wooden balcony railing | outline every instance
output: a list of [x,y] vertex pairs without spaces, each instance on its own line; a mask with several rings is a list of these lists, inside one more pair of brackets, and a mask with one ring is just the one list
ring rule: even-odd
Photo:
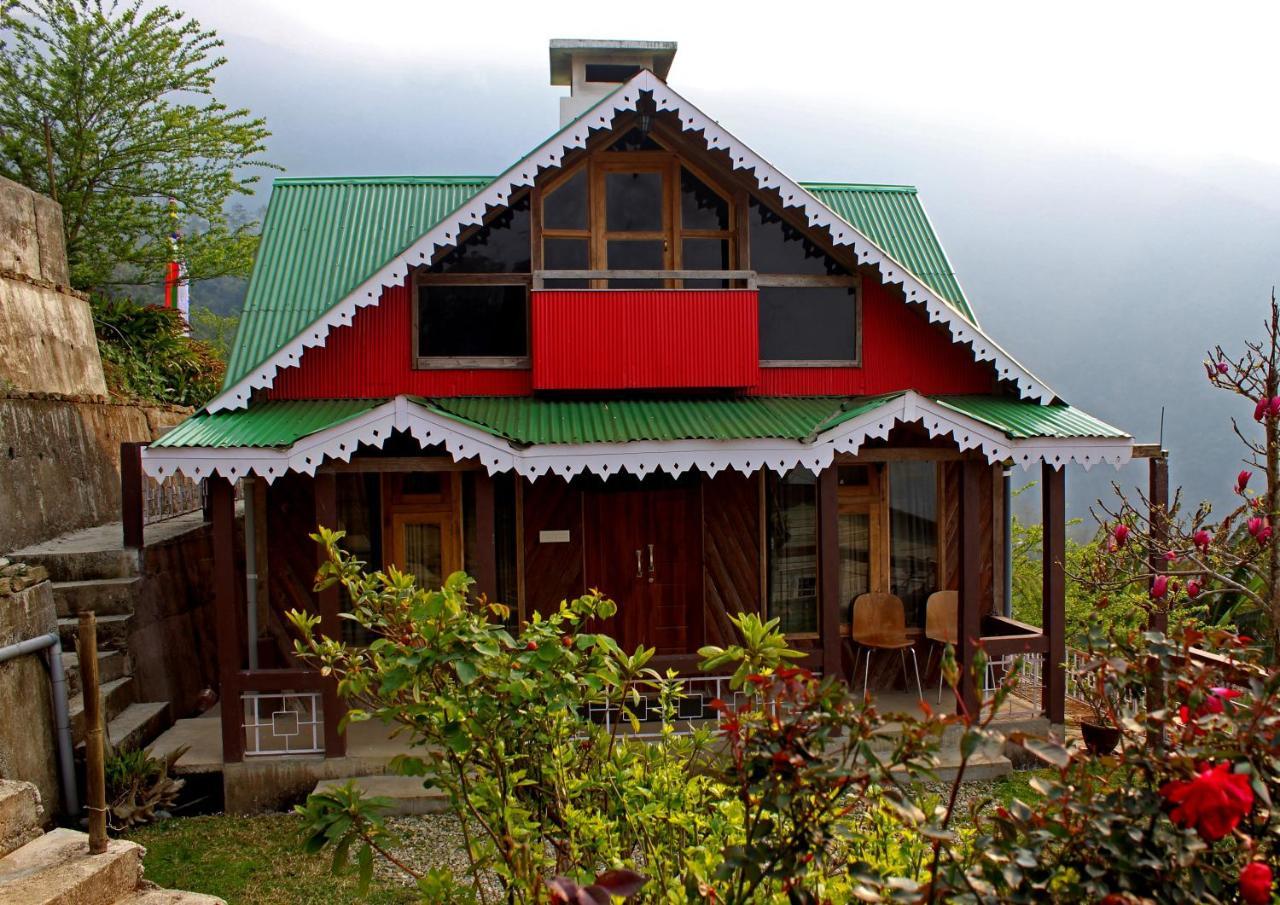
[[743,284],[740,288],[753,289],[757,288],[758,277],[756,271],[746,270],[539,270],[532,273],[532,290],[546,289],[546,281],[579,280],[640,281],[661,280],[665,282],[692,280],[718,280],[736,282]]

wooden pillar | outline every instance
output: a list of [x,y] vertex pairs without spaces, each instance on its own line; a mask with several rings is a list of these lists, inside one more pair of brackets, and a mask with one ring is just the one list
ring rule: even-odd
[[[1168,565],[1161,552],[1161,548],[1167,547],[1169,536],[1168,514],[1169,494],[1168,461],[1163,454],[1149,459],[1149,482],[1148,499],[1150,508],[1149,518],[1152,546],[1149,563],[1149,569],[1153,574],[1166,570]],[[1167,612],[1152,612],[1147,626],[1151,631],[1167,632]]]
[[236,561],[234,493],[231,481],[218,475],[206,479],[213,534],[214,584],[220,684],[223,763],[241,762],[244,752],[243,707],[238,679],[244,642],[240,636],[239,601]]
[[476,581],[475,589],[478,594],[485,594],[492,601],[498,600],[494,484],[491,476],[484,470],[474,472],[475,502],[475,559],[468,567]]
[[120,466],[121,510],[123,534],[123,546],[127,549],[141,550],[144,544],[144,478],[141,457],[141,450],[145,444],[134,442],[120,443]]
[[[346,737],[339,729],[340,722],[346,711],[345,701],[338,695],[336,678],[323,683],[323,695],[325,750],[325,757],[341,757],[346,755]],[[318,472],[314,479],[315,514],[317,525],[330,529],[338,528],[336,477],[332,472]],[[319,592],[320,630],[325,636],[335,639],[341,638],[341,588],[335,585]],[[325,551],[317,544],[316,549],[316,561],[318,566],[325,561]]]
[[1043,531],[1042,554],[1042,629],[1048,646],[1043,669],[1043,709],[1051,724],[1060,725],[1065,722],[1066,667],[1065,626],[1065,535],[1066,523],[1065,500],[1065,465],[1056,468],[1046,462],[1042,467],[1042,515]]
[[818,530],[820,623],[819,627],[822,647],[822,671],[825,676],[841,676],[840,601],[838,528],[838,467],[833,464],[820,473],[818,480]]
[[959,565],[960,581],[958,638],[956,654],[960,668],[960,683],[964,707],[976,717],[980,703],[980,690],[985,679],[983,675],[973,675],[973,667],[978,644],[981,638],[981,610],[983,597],[981,580],[982,542],[982,482],[984,470],[988,467],[984,461],[966,460],[962,464],[959,545]]

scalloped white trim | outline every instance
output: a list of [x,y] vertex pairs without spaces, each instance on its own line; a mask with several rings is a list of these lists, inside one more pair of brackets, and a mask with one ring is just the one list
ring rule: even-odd
[[532,185],[541,170],[558,168],[567,152],[584,147],[592,130],[610,128],[617,113],[635,110],[642,93],[652,93],[657,109],[675,113],[684,132],[700,133],[707,149],[727,151],[735,169],[751,171],[759,188],[777,190],[785,207],[799,208],[811,228],[828,230],[833,244],[850,246],[858,262],[878,266],[883,284],[900,284],[907,303],[924,306],[929,322],[945,324],[954,343],[970,345],[975,361],[991,361],[1000,379],[1014,381],[1021,396],[1048,404],[1056,394],[981,330],[879,246],[647,70],[642,71],[536,149],[383,266],[258,367],[205,406],[210,412],[247,407],[254,389],[272,386],[279,370],[299,364],[306,349],[324,345],[331,329],[350,323],[359,308],[379,304],[383,289],[402,284],[413,267],[430,260],[438,249],[451,247],[466,228],[482,223],[487,210],[506,205],[513,193]]
[[712,476],[728,468],[748,475],[763,467],[782,474],[800,466],[816,473],[832,464],[837,453],[855,454],[867,440],[885,439],[897,424],[919,423],[932,438],[949,437],[961,451],[978,450],[990,463],[1012,460],[1027,468],[1042,461],[1058,467],[1073,461],[1089,468],[1104,461],[1118,467],[1131,459],[1133,441],[1129,438],[1036,439],[1012,442],[1000,430],[948,409],[911,390],[806,442],[785,440],[685,441],[538,445],[520,449],[497,437],[439,414],[402,395],[340,425],[301,439],[288,448],[181,448],[149,447],[143,450],[144,470],[159,480],[178,472],[196,480],[216,474],[234,480],[254,473],[270,482],[288,471],[312,474],[327,460],[348,461],[361,443],[380,449],[394,429],[408,432],[424,447],[441,445],[456,463],[473,458],[491,474],[512,471],[531,480],[552,473],[567,479],[587,471],[605,478],[623,471],[641,477],[660,471],[676,476],[695,468]]

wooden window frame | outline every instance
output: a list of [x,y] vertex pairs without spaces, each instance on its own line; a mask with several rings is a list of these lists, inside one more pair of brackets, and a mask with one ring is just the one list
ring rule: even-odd
[[[531,319],[530,288],[532,284],[532,274],[435,274],[420,268],[416,271],[412,281],[411,326],[412,333],[411,348],[413,370],[529,369],[531,365]],[[420,354],[421,288],[425,286],[452,286],[522,286],[525,290],[525,306],[526,353],[522,356],[425,356]]]

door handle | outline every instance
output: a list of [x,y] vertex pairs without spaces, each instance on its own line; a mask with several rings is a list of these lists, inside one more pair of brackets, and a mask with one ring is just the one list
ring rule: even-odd
[[649,583],[653,583],[655,579],[654,558],[654,545],[651,543],[647,545],[649,558]]
[[637,574],[636,577],[639,578],[643,577],[642,554],[640,549],[636,549]]

